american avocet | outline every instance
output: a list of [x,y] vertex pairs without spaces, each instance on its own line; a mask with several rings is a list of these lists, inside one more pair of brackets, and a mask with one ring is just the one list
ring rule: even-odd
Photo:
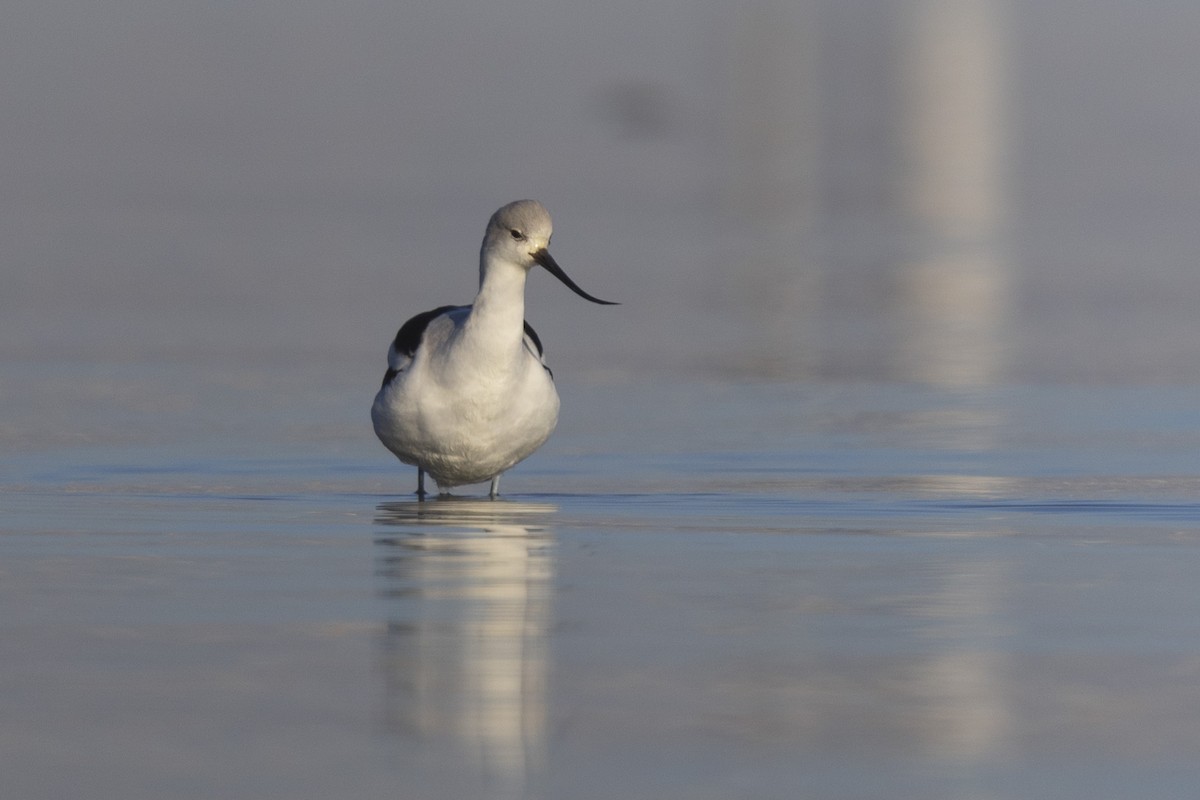
[[481,247],[479,289],[472,306],[443,306],[414,316],[400,328],[389,349],[388,368],[371,410],[375,432],[385,447],[405,463],[418,467],[418,496],[425,496],[424,475],[431,475],[442,492],[460,485],[491,481],[490,496],[498,495],[499,475],[531,454],[546,441],[556,426],[560,402],[537,334],[524,319],[524,291],[527,274],[536,264],[543,267],[581,297],[598,304],[615,304],[588,295],[565,274],[546,249],[552,236],[552,220],[544,207],[534,200],[521,200],[506,205],[491,215]]

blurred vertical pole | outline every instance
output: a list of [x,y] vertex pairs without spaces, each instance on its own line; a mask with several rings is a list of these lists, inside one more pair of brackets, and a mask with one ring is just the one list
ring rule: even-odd
[[1007,196],[1006,42],[999,0],[912,0],[901,39],[903,171],[901,201],[915,236],[912,259],[899,269],[901,332],[897,365],[900,377],[944,385],[987,385],[1001,378],[1005,367],[1005,341],[1009,336],[1009,267],[1003,254]]
[[[899,378],[955,388],[992,385],[1005,377],[1005,340],[1011,336],[1008,264],[1003,254],[1007,197],[1006,46],[998,0],[912,0],[901,23],[900,139],[903,149],[899,198],[911,258],[898,265],[896,307],[900,328],[893,366]],[[1011,741],[1005,658],[989,642],[1003,631],[1005,565],[982,560],[964,563],[958,574],[949,574],[933,597],[938,611],[956,616],[941,651],[920,666],[927,706],[938,710],[938,724],[930,729],[930,743],[960,768],[967,783],[976,767],[1002,755]],[[955,447],[970,450],[993,447],[998,421],[991,412],[968,403],[946,415],[943,430]],[[985,494],[996,489],[994,476],[957,475],[953,485],[958,492]],[[944,480],[936,482],[941,493],[947,490]]]
[[1007,57],[1001,0],[908,0],[899,4],[867,0],[815,0],[791,4],[776,0],[758,0],[735,8],[729,57],[724,195],[734,223],[722,236],[723,301],[741,323],[736,350],[739,370],[768,377],[793,377],[818,370],[827,375],[887,376],[946,385],[987,385],[1003,376],[1009,321],[1009,266],[1003,254],[1007,212]]

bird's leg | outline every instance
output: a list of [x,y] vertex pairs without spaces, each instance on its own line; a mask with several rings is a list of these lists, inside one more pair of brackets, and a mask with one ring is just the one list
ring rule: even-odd
[[490,486],[489,497],[495,499],[499,494],[499,485],[500,475],[497,475],[492,478]]
[[425,473],[423,469],[418,468],[418,487],[416,493],[419,500],[423,500],[426,496],[425,483]]

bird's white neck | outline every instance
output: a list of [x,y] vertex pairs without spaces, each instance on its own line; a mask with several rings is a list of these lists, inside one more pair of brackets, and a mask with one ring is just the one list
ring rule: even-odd
[[480,287],[465,327],[465,334],[477,338],[475,346],[493,352],[497,358],[505,354],[515,354],[520,352],[523,333],[524,311],[524,295],[527,273],[524,268],[505,261],[481,262],[481,274]]

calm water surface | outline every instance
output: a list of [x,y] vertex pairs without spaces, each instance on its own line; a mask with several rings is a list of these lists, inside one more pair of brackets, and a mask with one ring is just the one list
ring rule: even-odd
[[1190,462],[1200,390],[1036,388],[938,390],[899,384],[775,383],[740,387],[683,379],[640,391],[649,403],[628,404],[629,386],[565,384],[565,425],[546,450],[507,476],[505,496],[414,500],[412,471],[391,464],[350,410],[302,442],[283,424],[231,449],[178,434],[170,447],[91,446],[22,455],[5,463],[1,579],[5,784],[12,797],[737,797],[1186,797],[1196,780],[1200,677],[1200,509]]

